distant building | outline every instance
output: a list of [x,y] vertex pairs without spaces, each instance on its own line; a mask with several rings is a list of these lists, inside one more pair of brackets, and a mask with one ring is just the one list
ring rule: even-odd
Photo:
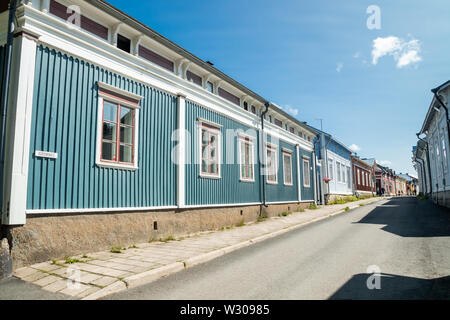
[[376,191],[378,195],[393,196],[397,194],[396,189],[396,176],[395,172],[391,169],[387,167],[376,164],[374,170],[375,168],[376,184]]
[[401,173],[396,176],[405,179],[406,185],[406,194],[409,195],[415,195],[419,193],[421,189],[421,188],[418,184],[419,181],[417,177],[413,175],[408,173],[404,174]]
[[363,194],[368,194],[373,195],[376,193],[375,184],[375,174],[373,164],[361,159],[357,156],[355,154],[352,158],[353,187],[355,193],[365,195]]
[[315,144],[315,152],[318,158],[319,165],[317,167],[317,171],[318,183],[317,198],[322,203],[326,203],[329,201],[341,196],[349,196],[353,195],[352,165],[351,158],[352,151],[330,134],[324,132],[318,129],[312,127],[308,127],[316,132],[318,139]]
[[397,175],[395,180],[396,186],[396,193],[401,196],[406,195],[411,192],[407,187],[407,183],[405,178],[398,175]]

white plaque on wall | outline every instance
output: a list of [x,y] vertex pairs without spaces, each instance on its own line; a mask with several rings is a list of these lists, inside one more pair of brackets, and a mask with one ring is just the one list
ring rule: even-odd
[[53,152],[41,151],[37,150],[35,151],[35,155],[36,157],[47,158],[56,159],[58,156],[58,154]]

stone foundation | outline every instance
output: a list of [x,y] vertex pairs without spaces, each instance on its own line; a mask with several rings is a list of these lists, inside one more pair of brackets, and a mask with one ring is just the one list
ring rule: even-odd
[[171,236],[175,238],[203,231],[213,230],[246,222],[255,221],[259,216],[266,217],[275,216],[286,211],[296,212],[300,209],[309,207],[310,203],[294,203],[290,204],[276,204],[266,207],[258,205],[254,206],[236,207],[202,208],[162,211],[142,212],[67,214],[55,214],[43,216],[28,215],[26,225],[10,227],[3,226],[3,232],[10,244],[11,256],[14,269],[36,263],[64,257],[109,249],[113,246],[128,246]]
[[445,207],[450,208],[450,191],[441,191],[436,193],[437,192],[432,193],[429,197],[435,203],[441,206]]

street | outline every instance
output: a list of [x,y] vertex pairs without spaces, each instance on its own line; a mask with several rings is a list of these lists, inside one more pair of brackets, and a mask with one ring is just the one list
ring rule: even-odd
[[[109,297],[109,299],[435,299],[450,298],[450,212],[427,201],[421,201],[411,197],[380,201],[310,225],[223,256],[212,261],[183,271],[146,285],[128,290]],[[367,280],[372,275],[367,273],[370,266],[381,271],[380,288],[368,289]]]

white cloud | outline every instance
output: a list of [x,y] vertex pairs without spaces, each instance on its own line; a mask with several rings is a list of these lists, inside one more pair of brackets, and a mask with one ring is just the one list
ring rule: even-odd
[[351,144],[349,147],[349,149],[353,151],[354,152],[360,151],[361,149],[358,145],[354,144]]
[[343,68],[344,64],[342,62],[338,62],[340,63],[337,63],[336,71],[339,73]]
[[357,59],[358,58],[360,57],[360,52],[358,51],[353,54],[353,58]]
[[295,116],[298,114],[299,110],[295,108],[290,106],[291,105],[288,105],[280,107],[282,109],[288,113],[289,113]]
[[414,50],[412,50],[402,55],[399,59],[397,63],[397,67],[401,68],[408,65],[412,63],[416,63],[422,60],[422,59],[419,55],[418,51]]
[[372,64],[376,65],[379,59],[383,57],[388,55],[392,56],[397,63],[397,68],[402,68],[406,66],[420,62],[422,59],[419,54],[420,52],[420,44],[417,39],[413,39],[409,41],[406,41],[400,38],[393,36],[383,38],[381,37],[376,38],[373,42],[372,53]]
[[392,164],[392,162],[388,160],[381,160],[377,161],[377,163],[383,166],[391,166]]

